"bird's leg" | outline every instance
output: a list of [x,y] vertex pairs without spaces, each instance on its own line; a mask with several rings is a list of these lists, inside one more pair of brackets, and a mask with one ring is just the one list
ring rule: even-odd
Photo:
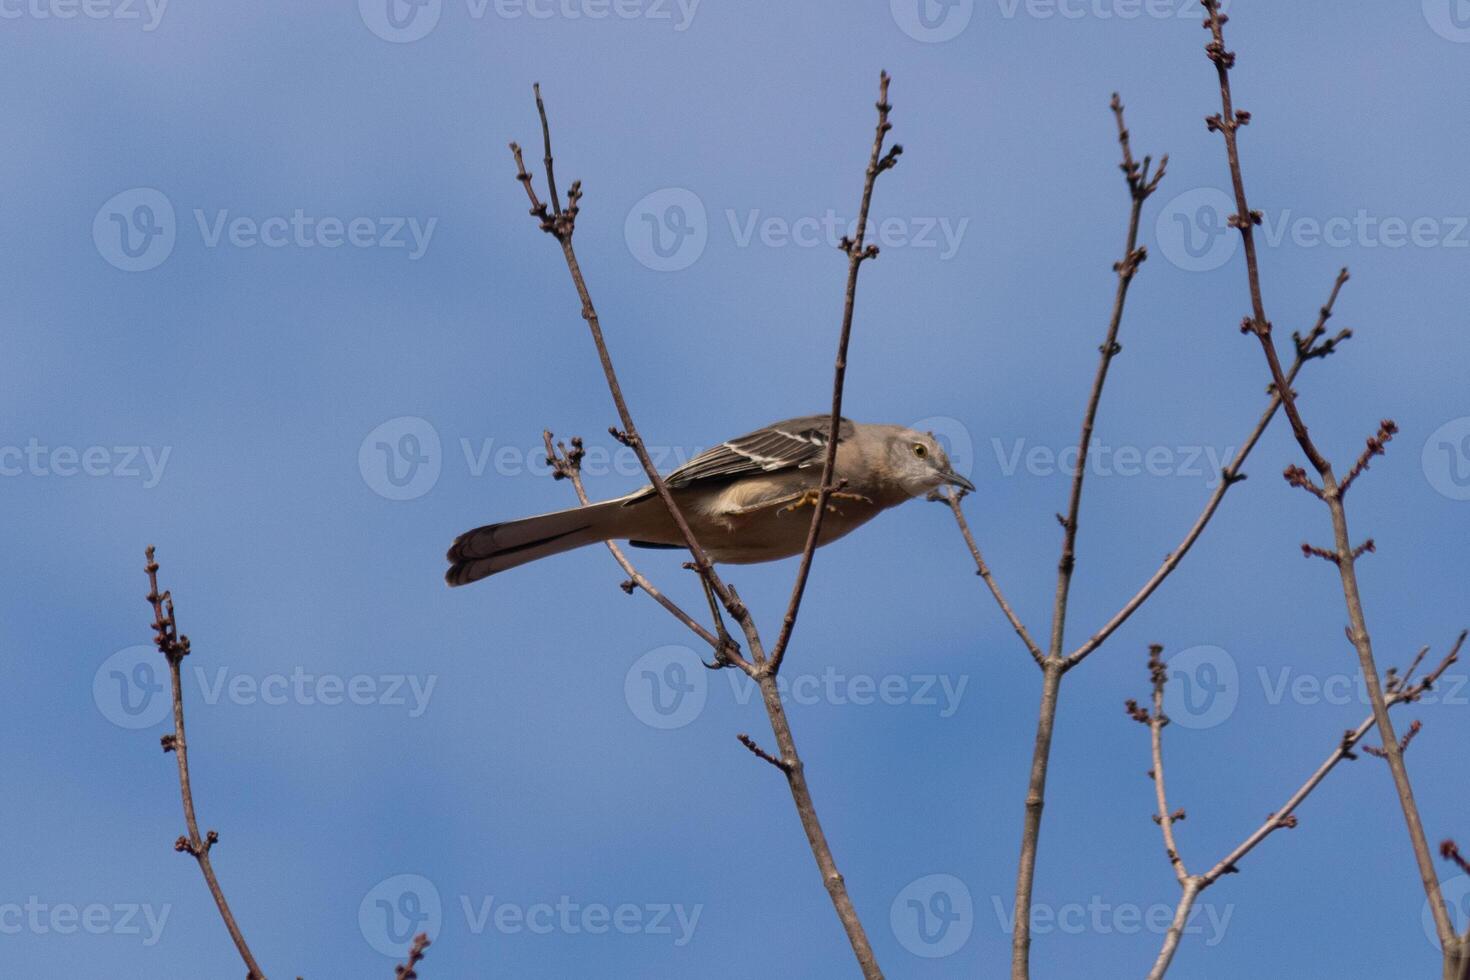
[[[808,506],[815,507],[820,499],[820,489],[809,489],[795,496],[794,501],[781,508],[781,513],[787,513]],[[845,492],[835,488],[828,495],[827,509],[829,513],[841,514],[837,507],[830,502],[833,499],[842,499],[868,503],[872,503],[872,499],[860,494]]]
[[714,662],[703,662],[706,668],[716,670],[733,665],[734,661],[730,658],[729,654],[739,650],[739,646],[730,635],[725,625],[721,611],[709,581],[703,575],[698,573],[698,567],[692,562],[686,562],[684,567],[697,573],[707,599],[720,644],[714,653]]

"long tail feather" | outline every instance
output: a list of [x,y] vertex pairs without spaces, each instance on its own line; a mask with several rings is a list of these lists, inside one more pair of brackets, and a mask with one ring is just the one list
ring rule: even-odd
[[628,513],[620,499],[516,520],[488,525],[466,532],[455,539],[446,556],[451,565],[446,574],[446,582],[451,586],[465,585],[505,570],[548,556],[619,536],[622,518]]

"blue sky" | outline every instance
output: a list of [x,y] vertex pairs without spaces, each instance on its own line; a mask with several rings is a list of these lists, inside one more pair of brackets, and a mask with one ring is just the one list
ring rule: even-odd
[[[1122,92],[1138,152],[1171,153],[1100,420],[1083,516],[1069,638],[1075,643],[1112,614],[1183,534],[1265,402],[1260,350],[1235,330],[1247,307],[1241,256],[1219,226],[1225,159],[1201,120],[1219,107],[1194,4],[1181,0],[981,0],[741,5],[669,0],[448,0],[251,5],[0,0],[0,41],[9,70],[0,171],[5,340],[0,476],[5,554],[3,732],[10,795],[0,861],[0,960],[14,976],[219,976],[243,972],[192,862],[170,850],[183,827],[149,639],[142,548],[155,543],[195,652],[185,667],[196,798],[239,921],[270,976],[388,976],[412,922],[437,932],[424,977],[837,977],[854,970],[780,778],[734,741],[745,730],[770,743],[764,713],[738,677],[688,668],[694,640],[643,596],[624,597],[611,558],[591,548],[452,593],[441,584],[443,548],[466,527],[566,505],[572,494],[538,463],[541,429],[588,438],[590,492],[611,497],[641,482],[605,429],[616,420],[559,253],[526,216],[505,143],[538,137],[529,84],[541,81],[554,123],[560,181],[585,181],[578,248],[636,418],[668,464],[757,424],[826,407],[845,263],[826,243],[855,217],[879,68],[890,70],[900,165],[876,191],[883,256],[863,271],[845,404],[857,420],[922,423],[945,437],[980,489],[965,505],[988,558],[1034,633],[1046,632],[1071,445],[1104,329],[1127,206],[1107,97]],[[1340,265],[1354,270],[1334,322],[1357,336],[1298,385],[1315,436],[1345,461],[1387,415],[1402,432],[1351,495],[1354,534],[1379,545],[1360,572],[1382,667],[1470,626],[1462,555],[1470,509],[1470,279],[1464,90],[1470,19],[1459,0],[1356,6],[1238,2],[1231,27],[1249,192],[1266,217],[1262,260],[1268,311],[1282,333],[1309,326]],[[1257,826],[1365,714],[1335,574],[1297,549],[1330,536],[1323,508],[1276,477],[1299,453],[1277,425],[1185,567],[1064,686],[1037,879],[1036,976],[1138,976],[1153,959],[1177,890],[1152,821],[1146,735],[1120,708],[1147,691],[1146,644],[1178,656],[1166,753],[1185,860],[1203,868]],[[1002,973],[1039,676],[979,583],[947,513],[914,502],[820,553],[788,665],[790,715],[833,849],[888,975],[938,978]],[[1386,766],[1367,756],[1334,774],[1283,832],[1206,895],[1174,977],[1424,975],[1437,961]],[[1470,835],[1462,770],[1470,690],[1462,664],[1430,703],[1401,712],[1426,724],[1408,756],[1430,840]],[[794,562],[728,575],[774,633]],[[703,599],[675,553],[640,553],[642,569],[693,610]],[[1462,926],[1470,880],[1451,883]]]

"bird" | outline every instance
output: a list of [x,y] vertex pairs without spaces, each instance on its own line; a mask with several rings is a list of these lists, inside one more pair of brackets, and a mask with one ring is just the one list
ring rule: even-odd
[[[698,455],[663,478],[696,539],[713,562],[729,564],[769,562],[803,553],[810,528],[809,509],[817,504],[831,427],[831,415],[812,415],[778,422],[726,441]],[[598,542],[624,540],[638,548],[684,548],[685,541],[655,489],[650,485],[618,498],[472,529],[458,536],[448,551],[447,585],[462,586],[527,563]],[[818,545],[824,545],[841,538],[885,510],[948,485],[973,493],[973,483],[955,470],[935,435],[897,425],[857,423],[842,417],[839,423],[833,481]]]

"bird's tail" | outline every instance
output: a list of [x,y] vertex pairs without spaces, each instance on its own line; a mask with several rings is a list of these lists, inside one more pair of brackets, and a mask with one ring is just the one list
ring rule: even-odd
[[465,585],[502,571],[548,556],[621,536],[619,532],[627,514],[624,499],[604,502],[481,527],[468,531],[456,538],[446,556],[451,565],[446,574],[446,582],[451,586]]

